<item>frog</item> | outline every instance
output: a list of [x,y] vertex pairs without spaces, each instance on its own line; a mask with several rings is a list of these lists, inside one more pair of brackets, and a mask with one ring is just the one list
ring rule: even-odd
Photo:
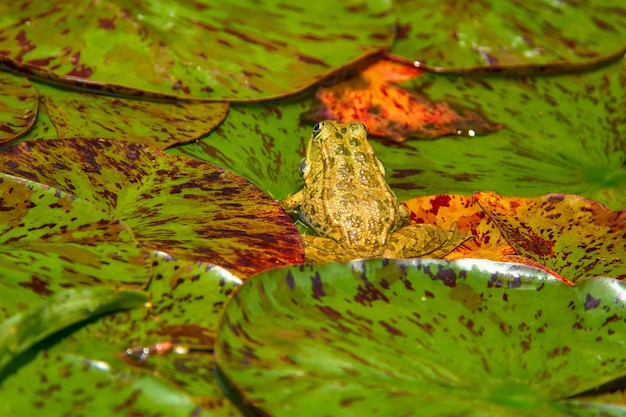
[[307,144],[305,155],[298,167],[305,185],[300,190],[282,199],[279,203],[286,212],[299,216],[299,220],[312,232],[302,235],[306,263],[318,263],[373,258],[410,258],[423,256],[441,257],[455,248],[464,238],[455,226],[447,231],[430,224],[409,224],[410,216],[407,207],[400,203],[385,178],[386,172],[384,164],[377,158],[368,137],[365,125],[355,121],[344,124],[333,120],[327,120],[315,124]]

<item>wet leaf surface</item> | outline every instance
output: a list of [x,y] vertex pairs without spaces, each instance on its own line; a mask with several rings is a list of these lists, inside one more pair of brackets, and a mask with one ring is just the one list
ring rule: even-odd
[[447,416],[451,415],[480,416],[489,415],[527,417],[540,415],[561,416],[596,416],[600,412],[624,412],[623,405],[595,403],[591,408],[567,397],[626,376],[623,345],[626,341],[626,286],[622,282],[606,278],[588,280],[575,287],[568,286],[541,271],[525,266],[467,259],[462,261],[377,260],[284,268],[266,271],[247,281],[229,302],[220,324],[216,349],[217,363],[230,385],[247,404],[272,416],[366,415]]
[[137,241],[147,249],[162,251],[180,259],[213,263],[222,266],[243,277],[268,268],[302,261],[301,241],[290,219],[278,205],[245,180],[218,167],[197,161],[173,156],[143,145],[111,140],[75,140],[26,142],[0,153],[0,171],[53,186],[77,196],[102,208],[125,223],[132,231]]
[[320,87],[316,92],[316,100],[311,109],[302,115],[302,119],[313,124],[325,120],[338,120],[342,122],[359,121],[365,124],[369,134],[386,138],[399,143],[411,138],[424,139],[434,139],[445,135],[468,136],[484,135],[501,128],[503,126],[486,122],[479,114],[461,105],[452,105],[444,101],[433,102],[424,97],[396,86],[394,82],[409,81],[423,72],[413,67],[389,60],[380,60],[365,68],[356,76],[328,87]]
[[0,174],[0,276],[0,283],[3,289],[0,293],[0,321],[40,304],[46,297],[71,288],[102,286],[141,288],[147,285],[150,275],[150,266],[143,249],[138,246],[129,227],[116,218],[87,202],[48,186]]
[[4,321],[0,325],[0,374],[7,365],[17,357],[45,338],[74,324],[113,311],[134,308],[146,302],[148,298],[146,293],[124,289],[118,290],[108,287],[94,287],[90,288],[70,289],[58,293],[48,298],[39,305]]
[[225,118],[228,108],[228,103],[207,103],[197,102],[175,103],[144,101],[63,90],[37,83],[36,87],[42,96],[42,101],[59,138],[91,137],[96,138],[122,138],[128,141],[141,143],[161,149],[177,144],[192,141],[208,133]]
[[110,92],[140,94],[127,88],[147,90],[159,94],[217,99],[254,99],[285,95],[304,89],[326,75],[357,59],[391,46],[395,21],[392,6],[388,1],[343,1],[330,7],[327,3],[308,4],[304,7],[273,0],[245,4],[230,1],[164,2],[154,0],[130,5],[112,0],[94,3],[86,0],[76,0],[57,4],[38,2],[7,1],[0,6],[0,61],[4,66],[58,81],[81,85]]
[[36,91],[27,79],[10,75],[5,73],[0,73],[0,145],[8,143],[26,134],[32,127],[37,117],[38,109],[38,95]]
[[517,65],[574,64],[595,59],[602,56],[626,52],[626,10],[621,0],[574,2],[545,2],[539,0],[520,2],[479,1],[470,3],[447,0],[442,1],[414,2],[407,0],[397,0],[398,34],[392,52],[411,60],[416,60],[438,67],[469,67],[477,65]]
[[[76,404],[81,404],[80,412],[91,415],[158,416],[240,416],[239,412],[223,395],[213,372],[213,356],[211,352],[219,312],[230,294],[237,289],[242,282],[224,269],[205,264],[177,261],[161,256],[153,258],[155,275],[148,289],[152,296],[150,305],[122,313],[107,316],[76,329],[51,343],[43,350],[32,353],[30,360],[11,374],[3,375],[4,383],[0,385],[0,408],[6,415],[33,415],[43,408],[46,412],[62,415],[76,415]],[[175,345],[192,349],[188,353],[172,350],[155,350],[156,345]],[[135,353],[143,347],[148,348],[149,353],[140,358],[126,354],[128,348]]]
[[532,199],[509,198],[490,193],[476,193],[477,202],[501,231],[519,254],[541,263],[575,283],[594,277],[610,277],[622,280],[626,278],[626,211],[613,211],[593,201],[572,195],[554,194]]
[[[491,190],[505,195],[529,197],[556,192],[581,195],[602,203],[615,210],[626,208],[626,86],[626,62],[621,62],[592,73],[555,77],[515,78],[439,76],[425,73],[404,87],[421,91],[431,99],[465,103],[478,109],[490,119],[503,122],[504,128],[487,136],[471,138],[444,137],[434,141],[406,142],[400,145],[371,140],[377,156],[387,167],[387,179],[400,200],[426,195],[451,194],[471,195],[478,190]],[[305,101],[277,106],[252,105],[231,107],[228,119],[215,131],[199,142],[176,148],[173,152],[202,159],[225,167],[248,179],[273,196],[281,198],[301,188],[302,184],[298,169],[311,128],[296,121],[298,116],[312,104]]]

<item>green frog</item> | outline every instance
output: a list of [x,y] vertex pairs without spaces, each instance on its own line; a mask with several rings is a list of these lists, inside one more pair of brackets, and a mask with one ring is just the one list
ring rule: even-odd
[[390,258],[407,258],[421,256],[440,257],[448,253],[464,240],[456,227],[449,231],[445,231],[433,225],[425,224],[407,225],[409,221],[409,210],[399,202],[386,181],[384,164],[376,157],[368,140],[365,126],[357,121],[344,124],[333,121],[326,121],[315,124],[306,151],[306,155],[300,164],[300,172],[304,181],[304,188],[280,201],[281,205],[287,212],[299,212],[300,219],[318,235],[303,235],[306,261],[315,263],[341,261],[361,258],[385,257]]

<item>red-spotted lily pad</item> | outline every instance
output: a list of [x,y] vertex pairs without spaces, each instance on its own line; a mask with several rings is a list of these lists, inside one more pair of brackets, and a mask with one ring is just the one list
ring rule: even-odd
[[77,139],[26,142],[0,153],[0,171],[53,186],[63,191],[69,192],[102,208],[125,223],[132,231],[138,243],[148,249],[165,252],[179,259],[213,263],[224,267],[244,277],[268,268],[302,261],[302,250],[300,238],[291,220],[277,204],[245,180],[218,167],[201,162],[173,156],[147,146],[115,140],[91,140]]
[[228,103],[184,102],[166,102],[144,101],[62,90],[39,83],[34,83],[42,98],[43,104],[59,138],[89,137],[98,138],[121,138],[125,140],[144,144],[163,149],[176,144],[192,141],[208,133],[225,118],[228,108]]
[[182,2],[152,0],[140,3],[124,4],[110,0],[95,3],[89,0],[73,0],[62,3],[7,1],[0,5],[0,61],[4,66],[53,80],[115,93],[137,93],[129,89],[147,90],[162,95],[197,97],[216,99],[256,99],[284,95],[304,89],[328,74],[357,59],[390,47],[393,41],[395,20],[392,3],[380,0],[355,1],[351,0],[331,3],[291,4],[278,0],[268,0],[245,4],[229,0]]
[[421,61],[431,66],[452,68],[482,66],[536,65],[538,71],[544,70],[547,64],[554,64],[566,70],[568,66],[597,60],[607,56],[618,57],[626,52],[626,8],[621,0],[574,2],[533,0],[522,2],[485,1],[477,2],[460,2],[451,0],[418,2],[399,0],[397,4],[398,32],[392,51],[408,59]]
[[412,198],[402,202],[409,210],[411,224],[434,224],[441,228],[449,228],[454,224],[462,233],[471,238],[444,257],[448,259],[477,258],[498,261],[507,261],[510,256],[516,254],[515,250],[507,241],[504,236],[494,224],[481,207],[477,205],[474,198],[460,195],[437,195]]
[[600,276],[626,280],[626,211],[613,211],[598,203],[575,195],[552,194],[539,198],[519,198],[505,197],[491,193],[476,193],[477,202],[514,248],[518,254],[539,262],[575,283],[588,278]]
[[444,101],[433,102],[417,94],[405,90],[393,84],[398,82],[409,81],[423,73],[414,67],[389,60],[380,60],[366,68],[356,76],[329,87],[320,87],[316,93],[316,101],[310,110],[302,115],[303,120],[314,123],[329,119],[343,122],[359,121],[365,124],[370,135],[385,137],[397,142],[402,142],[410,138],[425,139],[434,139],[444,135],[469,136],[483,135],[499,129],[501,125],[491,124],[474,111],[457,104],[450,104]]
[[141,288],[147,286],[151,271],[145,251],[138,246],[129,227],[118,219],[85,201],[50,187],[0,173],[0,271],[0,321],[40,304],[47,297],[70,288],[101,286]]
[[461,232],[472,237],[445,257],[446,259],[477,258],[526,264],[541,269],[570,284],[574,284],[593,277],[602,276],[623,280],[626,276],[625,256],[626,252],[626,225],[624,212],[613,211],[597,203],[579,196],[554,194],[535,198],[504,197],[493,193],[478,193],[473,197],[454,195],[440,195],[414,198],[403,202],[409,210],[412,223],[431,223],[443,229],[455,224]]
[[[556,77],[517,78],[481,77],[449,77],[425,73],[404,86],[422,93],[434,101],[445,100],[479,108],[481,114],[504,125],[502,129],[489,135],[471,138],[443,137],[433,141],[410,141],[397,145],[370,140],[378,157],[387,167],[387,179],[401,201],[421,195],[456,194],[472,195],[477,190],[491,190],[501,194],[527,197],[555,193],[578,194],[602,203],[615,210],[626,208],[626,126],[624,110],[626,106],[626,60],[594,72]],[[298,169],[311,129],[296,120],[312,104],[305,101],[277,106],[260,105],[232,106],[227,120],[203,140],[177,148],[173,152],[202,159],[225,167],[248,179],[273,196],[281,198],[301,188],[302,184]]]
[[0,409],[7,415],[33,415],[43,408],[49,414],[69,415],[74,412],[76,404],[80,404],[81,413],[92,415],[107,415],[116,414],[144,416],[164,415],[177,417],[200,416],[240,416],[239,412],[223,395],[213,372],[214,363],[212,350],[218,315],[229,296],[242,282],[220,267],[169,260],[165,257],[155,257],[154,261],[155,275],[148,289],[151,294],[150,303],[140,308],[108,316],[88,324],[50,345],[43,351],[31,352],[31,360],[17,368],[13,374],[4,376],[0,389]]
[[15,139],[24,135],[31,129],[37,117],[38,107],[38,96],[37,92],[29,82],[24,78],[15,77],[5,73],[0,73],[0,145],[10,142]]
[[569,397],[626,376],[626,361],[623,354],[626,341],[626,283],[606,278],[591,279],[573,288],[538,270],[519,265],[480,261],[373,260],[310,266],[291,267],[265,271],[245,283],[230,301],[220,323],[216,353],[217,363],[234,396],[263,415],[282,416],[389,416],[493,416],[506,417],[622,415],[626,410],[623,405],[578,401]]

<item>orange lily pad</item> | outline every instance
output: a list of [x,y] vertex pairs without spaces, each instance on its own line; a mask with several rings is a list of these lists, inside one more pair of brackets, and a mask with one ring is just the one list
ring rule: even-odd
[[622,280],[626,278],[626,211],[618,211],[612,210],[597,202],[576,195],[550,194],[536,198],[520,198],[506,197],[493,193],[475,193],[476,201],[506,237],[517,253],[542,264],[575,283],[594,277],[610,277]]
[[490,123],[477,112],[459,104],[442,101],[434,102],[422,94],[406,90],[392,83],[409,81],[423,72],[412,66],[386,59],[375,62],[354,77],[328,87],[320,87],[316,93],[317,102],[300,117],[305,121],[316,122],[328,119],[338,120],[344,123],[357,120],[365,124],[369,134],[388,138],[396,142],[403,142],[409,138],[432,139],[447,135],[470,136],[483,135],[499,129],[503,125]]
[[573,285],[592,277],[602,276],[622,279],[626,278],[626,215],[624,211],[613,211],[598,203],[579,196],[554,194],[536,198],[505,197],[494,193],[477,193],[472,197],[453,195],[443,195],[419,197],[403,202],[409,210],[412,223],[431,223],[443,228],[449,227],[454,223],[461,232],[472,237],[447,255],[444,259],[477,258],[528,265],[545,271],[568,284]]

